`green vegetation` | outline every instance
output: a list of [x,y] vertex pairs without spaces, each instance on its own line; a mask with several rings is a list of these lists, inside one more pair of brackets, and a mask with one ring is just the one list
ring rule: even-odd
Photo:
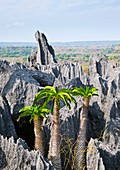
[[51,101],[53,102],[51,111],[52,115],[52,124],[51,135],[49,147],[49,151],[48,158],[51,159],[52,162],[55,168],[59,170],[62,170],[61,164],[60,151],[60,143],[61,139],[60,132],[60,115],[59,111],[61,107],[60,105],[60,101],[63,100],[66,105],[70,110],[70,103],[72,102],[76,102],[74,98],[73,98],[71,94],[71,90],[65,89],[65,88],[58,90],[56,87],[46,86],[44,89],[39,92],[36,96],[35,102],[42,101],[40,100],[45,99],[45,105],[48,104],[49,101]]
[[94,87],[91,88],[87,86],[83,87],[77,88],[72,89],[73,95],[78,96],[82,96],[83,98],[82,114],[80,122],[80,125],[79,132],[75,146],[74,154],[75,158],[74,164],[73,167],[75,167],[75,170],[82,170],[86,168],[86,160],[87,144],[88,146],[87,140],[88,124],[89,119],[88,118],[88,111],[90,99],[91,96],[95,96],[96,94],[98,97],[98,90]]
[[36,50],[36,47],[28,46],[19,47],[15,47],[9,46],[11,47],[0,47],[0,57],[4,57],[2,58],[7,57],[13,57],[17,58],[21,57],[25,57],[29,55],[30,55],[32,50]]
[[[19,117],[20,118],[24,116],[30,116],[30,122],[33,118],[34,123],[35,141],[35,149],[39,149],[43,156],[45,155],[44,139],[42,131],[42,127],[43,119],[41,118],[46,118],[46,113],[51,112],[52,114],[52,120],[51,125],[52,123],[51,130],[51,134],[49,146],[49,152],[48,157],[52,162],[55,168],[59,170],[62,170],[61,159],[61,154],[60,145],[61,141],[60,126],[60,114],[59,112],[61,108],[61,101],[64,101],[64,103],[69,109],[71,108],[70,103],[71,105],[71,102],[77,103],[73,96],[82,96],[83,98],[82,117],[81,115],[79,134],[76,142],[75,143],[74,152],[70,152],[74,158],[73,164],[71,166],[76,170],[83,170],[86,166],[86,152],[88,147],[86,141],[87,141],[87,137],[88,117],[88,110],[90,98],[91,96],[98,95],[98,90],[94,87],[90,87],[86,86],[78,88],[68,89],[63,88],[59,90],[55,87],[50,86],[46,86],[41,91],[37,93],[32,106],[27,106],[19,111],[21,113]],[[48,108],[48,104],[51,100],[52,102],[52,107],[50,111]],[[43,103],[40,105],[36,105],[36,103]],[[71,142],[70,141],[70,146],[72,146]]]
[[35,149],[40,151],[43,156],[45,156],[45,147],[44,136],[42,130],[42,128],[43,118],[47,118],[46,115],[46,113],[49,113],[50,111],[46,106],[42,107],[44,106],[38,106],[34,104],[31,106],[26,106],[26,107],[21,109],[19,112],[20,112],[19,119],[22,117],[26,116],[30,116],[30,123],[33,119],[34,124],[34,128],[35,140],[35,145],[34,147]]
[[[68,47],[54,47],[56,60],[61,61],[59,62],[70,61],[83,63],[88,63],[90,55],[94,53],[95,54],[100,54],[100,56],[105,55],[107,60],[117,60],[120,58],[120,54],[119,45],[110,45],[102,46],[96,45],[98,46],[90,46],[84,47],[80,46]],[[17,61],[25,63],[27,61],[27,57],[31,54],[32,51],[36,51],[37,49],[37,47],[33,46],[10,46],[6,47],[6,46],[4,47],[0,47],[0,57],[4,59],[4,58],[9,61],[16,61],[16,59],[18,59]]]
[[116,55],[109,55],[111,56],[107,56],[107,60],[112,60],[119,59],[120,57],[120,55],[114,56]]
[[78,54],[69,54],[63,53],[65,54],[57,54],[56,57],[57,60],[71,60],[75,62],[82,61],[88,62],[89,60],[90,54],[82,54],[84,55]]
[[63,60],[69,60],[71,56],[68,54],[68,56],[65,52],[64,54],[57,54],[56,57],[57,61],[58,59]]

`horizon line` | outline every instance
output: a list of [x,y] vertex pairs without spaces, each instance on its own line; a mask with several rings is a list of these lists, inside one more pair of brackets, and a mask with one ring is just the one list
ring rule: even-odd
[[[97,42],[101,41],[99,42],[106,41],[120,41],[120,39],[116,40],[80,40],[66,41],[48,41],[51,43],[66,43],[79,42]],[[37,41],[0,41],[0,43],[37,43]]]

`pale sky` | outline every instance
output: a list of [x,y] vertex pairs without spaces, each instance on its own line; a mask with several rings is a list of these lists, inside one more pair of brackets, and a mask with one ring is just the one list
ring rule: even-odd
[[65,42],[74,41],[111,40],[120,40],[120,0],[0,0],[0,42],[10,41],[15,42],[36,42],[34,35],[37,30],[44,33],[47,37],[49,42]]

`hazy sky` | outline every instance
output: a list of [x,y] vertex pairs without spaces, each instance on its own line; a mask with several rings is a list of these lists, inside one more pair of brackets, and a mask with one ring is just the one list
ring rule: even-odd
[[94,40],[120,40],[120,0],[0,0],[0,41],[31,41],[35,42],[34,33],[38,30],[44,33],[47,37],[49,42],[70,41]]

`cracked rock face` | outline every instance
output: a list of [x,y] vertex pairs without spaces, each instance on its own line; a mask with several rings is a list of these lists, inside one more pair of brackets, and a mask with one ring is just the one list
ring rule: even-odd
[[[29,147],[24,143],[26,142],[21,142],[21,139],[18,140],[16,144],[15,145],[15,140],[19,138],[18,133],[20,130],[17,133],[16,130],[15,123],[17,123],[18,114],[20,109],[27,105],[32,105],[32,102],[37,92],[42,88],[47,85],[53,85],[54,81],[54,76],[51,74],[47,74],[40,71],[36,71],[27,69],[26,67],[20,64],[15,63],[17,64],[12,65],[9,63],[5,61],[0,61],[0,90],[1,88],[0,95],[0,133],[2,136],[0,136],[0,169],[10,170],[17,169],[21,169],[19,170],[25,169],[29,170],[34,169],[54,169],[50,163],[44,160],[44,158],[39,154],[41,153],[33,151],[31,152],[25,149]],[[19,129],[22,125],[24,128],[25,121],[24,119],[17,125]],[[27,125],[26,128],[22,129],[24,132],[27,131]],[[28,129],[31,129],[30,125],[29,123]],[[24,135],[29,135],[29,133],[24,133]],[[8,137],[4,139],[3,137]],[[7,138],[8,138],[10,138],[9,141]],[[24,145],[25,147],[21,146]]]
[[[23,107],[27,105],[31,105],[34,98],[37,92],[42,88],[47,85],[55,85],[59,87],[68,87],[66,88],[77,87],[88,84],[92,85],[98,88],[99,96],[92,97],[90,101],[89,114],[89,146],[87,154],[87,170],[119,170],[120,160],[120,67],[113,68],[104,58],[100,59],[93,57],[90,62],[89,74],[87,76],[81,69],[80,65],[71,63],[62,65],[54,64],[42,66],[37,70],[32,70],[27,68],[21,64],[16,64],[12,65],[5,61],[0,61],[0,130],[0,134],[5,137],[9,137],[13,136],[15,140],[19,138],[17,130],[13,122],[17,119],[19,110]],[[24,142],[17,144],[20,142],[15,143],[13,139],[4,139],[1,135],[0,140],[0,155],[3,155],[0,158],[0,167],[6,170],[13,167],[14,166],[21,170],[25,168],[28,170],[32,167],[33,169],[37,168],[42,170],[46,167],[47,169],[51,169],[52,167],[39,153],[34,151],[30,151],[26,143]],[[61,132],[63,139],[62,146],[63,148],[65,144],[64,139],[71,139],[75,142],[78,133],[80,121],[82,102],[81,98],[76,98],[77,104],[72,104],[71,109],[72,110],[68,110],[64,104],[65,103],[61,103],[60,117],[61,119]],[[44,134],[45,132],[47,146],[48,146],[50,135],[49,136],[50,128],[50,120],[46,120],[48,121],[44,121]],[[65,154],[62,154],[62,163],[65,159]],[[24,127],[25,120],[19,125]],[[70,163],[66,169],[70,170]],[[38,40],[40,39],[39,35],[36,35]],[[16,157],[17,163],[14,160]],[[10,154],[7,154],[9,150]],[[11,154],[16,151],[13,155]]]
[[4,136],[5,138],[6,136],[9,137],[13,136],[16,140],[17,136],[16,132],[14,126],[14,125],[11,119],[10,110],[8,105],[4,99],[0,96],[0,134]]
[[38,48],[37,51],[33,51],[29,57],[28,56],[29,65],[34,67],[35,66],[46,65],[53,63],[57,63],[57,61],[55,59],[55,53],[53,48],[50,44],[49,46],[46,36],[42,33],[41,34],[38,30],[35,34],[35,37],[38,44]]
[[1,94],[10,106],[11,114],[14,114],[19,111],[20,107],[22,107],[25,105],[30,105],[32,102],[37,92],[42,88],[47,85],[53,85],[54,81],[54,76],[51,74],[47,74],[40,71],[36,71],[30,70],[26,68],[19,68],[21,67],[16,68],[15,65],[11,65],[9,64],[3,69],[1,69],[1,75],[3,76],[0,76],[1,87]]
[[[97,158],[99,156],[98,160],[102,158],[102,164],[104,165],[104,169],[115,170],[119,169],[120,151],[120,84],[120,67],[112,68],[112,66],[106,61],[102,61],[104,65],[101,65],[101,60],[95,64],[93,69],[93,65],[91,66],[94,71],[90,73],[90,83],[97,87],[99,92],[99,96],[95,98],[92,98],[92,103],[96,101],[93,100],[96,100],[100,110],[101,111],[97,112],[98,116],[100,116],[100,112],[102,113],[103,121],[100,121],[102,125],[104,121],[103,131],[101,135],[101,140],[100,138],[98,139],[102,142],[95,144],[95,145],[99,154],[97,154]],[[97,107],[92,106],[94,107],[90,108],[91,115],[94,115],[97,110]],[[97,74],[93,73],[97,71],[94,70],[99,70],[98,67],[100,63],[101,69],[101,71],[103,66],[104,68],[104,72],[99,72]],[[91,159],[89,153],[89,157],[93,162],[95,159],[95,157],[91,156]],[[99,126],[95,128],[94,126],[94,131],[99,129],[100,126]],[[91,118],[95,124],[95,117]],[[94,168],[99,169],[94,163]],[[104,67],[105,64],[107,66],[105,67]]]
[[19,138],[15,144],[13,137],[9,138],[10,139],[4,138],[0,134],[0,169],[11,170],[17,169],[20,170],[26,169],[27,170],[45,170],[54,170],[54,168],[48,161],[44,159],[40,153],[41,152],[35,151],[29,151],[29,149],[24,141],[20,139]]

